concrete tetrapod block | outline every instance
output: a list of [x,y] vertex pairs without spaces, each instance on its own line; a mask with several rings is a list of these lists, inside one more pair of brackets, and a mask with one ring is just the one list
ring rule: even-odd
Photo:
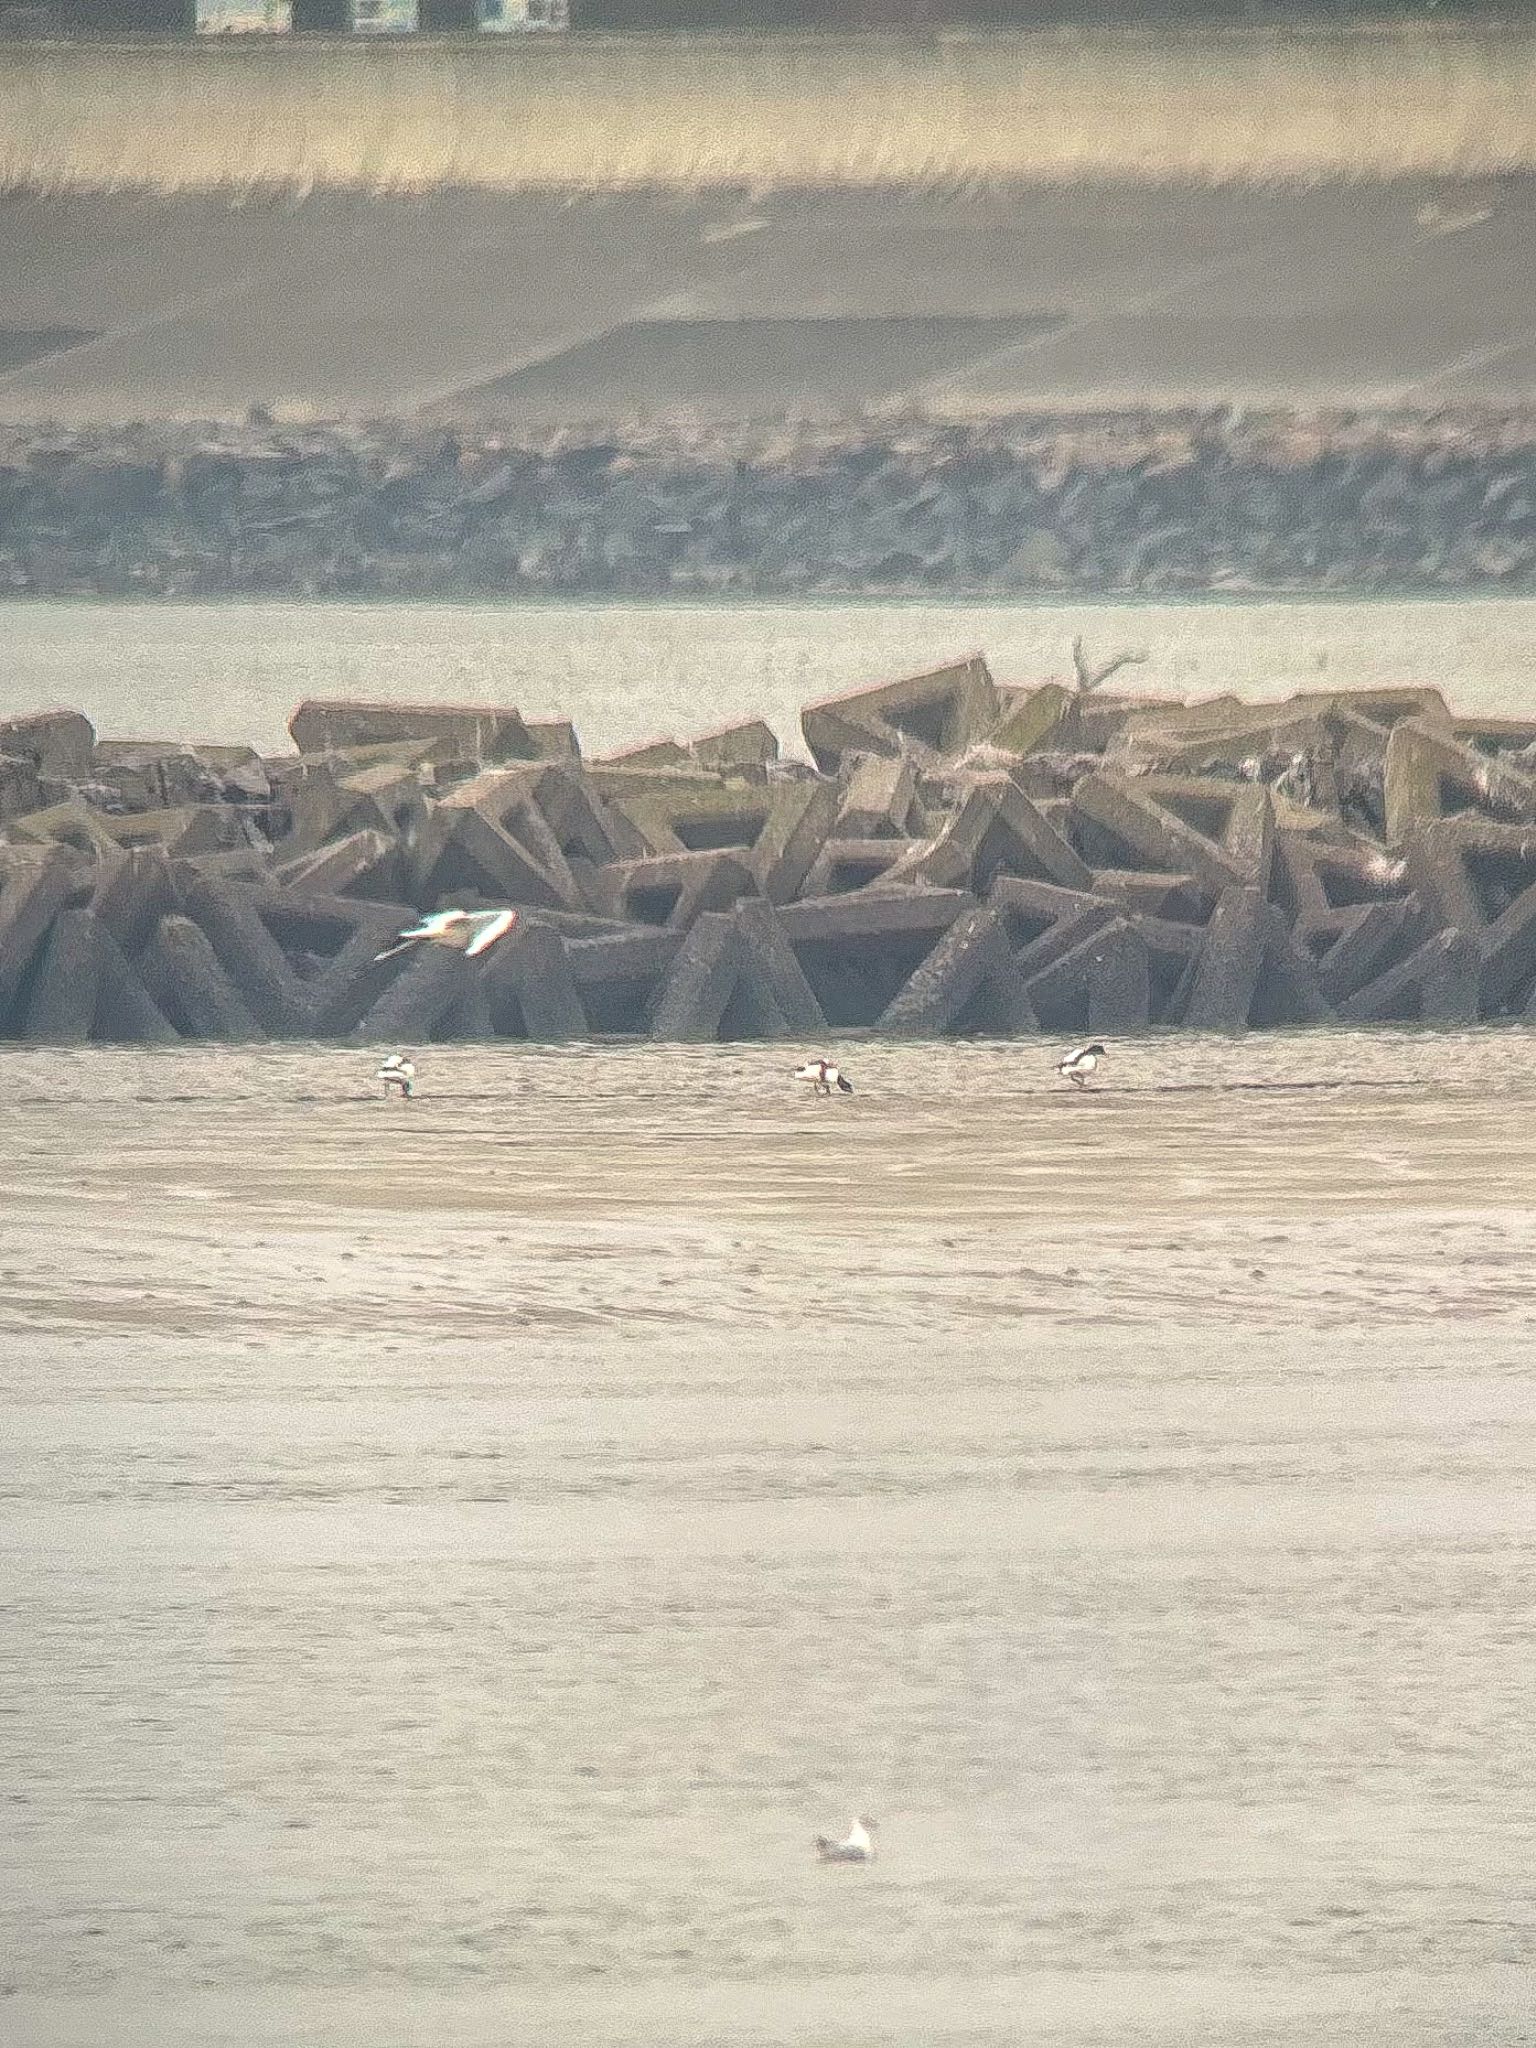
[[22,1036],[29,1041],[58,1044],[81,1044],[90,1040],[98,1002],[98,959],[96,922],[88,910],[63,910],[56,915],[31,979],[22,1024]]
[[875,893],[842,894],[824,898],[809,898],[779,908],[779,921],[796,952],[804,944],[846,944],[918,934],[931,939],[949,927],[962,913],[975,906],[976,899],[969,891],[914,887]]
[[752,977],[762,984],[782,1023],[785,1036],[816,1034],[827,1022],[812,988],[794,952],[779,913],[768,902],[745,898],[734,907],[733,918],[751,963]]
[[1439,689],[1423,685],[1369,686],[1329,691],[1297,692],[1283,702],[1285,707],[1299,713],[1318,715],[1329,721],[1344,718],[1366,720],[1387,731],[1408,719],[1449,733],[1454,721]]
[[[567,860],[580,856],[595,864],[643,856],[649,848],[628,818],[605,803],[578,765],[558,763],[522,772],[529,805],[538,809]],[[520,812],[502,820],[516,833],[522,817]]]
[[349,1033],[398,974],[403,956],[381,963],[374,958],[401,928],[415,921],[416,913],[408,906],[267,887],[252,887],[247,897],[299,982],[313,1032],[322,1038]]
[[693,740],[688,752],[701,766],[724,771],[738,768],[763,767],[779,758],[779,744],[771,728],[761,719],[730,726]]
[[782,906],[779,920],[829,1025],[839,1027],[873,1025],[954,921],[976,905],[969,891],[897,888],[889,891],[861,891]]
[[151,847],[116,853],[97,867],[89,905],[100,927],[128,957],[137,954],[148,941],[161,917],[179,906],[179,890],[170,861],[162,849]]
[[1226,778],[1245,769],[1281,771],[1288,761],[1300,755],[1312,769],[1331,770],[1333,739],[1325,719],[1315,711],[1299,711],[1278,705],[1243,706],[1217,725],[1207,725],[1192,731],[1152,713],[1137,714],[1128,720],[1110,751],[1115,766],[1176,775],[1204,775],[1213,771]]
[[92,1036],[104,1042],[150,1045],[176,1043],[178,1034],[148,992],[134,966],[129,961],[108,928],[96,920],[97,1003]]
[[[224,778],[192,748],[183,743],[167,741],[98,740],[94,749],[90,779],[118,792],[130,808],[140,810],[174,809],[220,800]],[[259,758],[252,749],[248,759],[259,768]]]
[[1336,1012],[1324,992],[1311,954],[1296,939],[1276,906],[1267,903],[1264,913],[1264,950],[1258,987],[1249,1020],[1256,1025],[1301,1025],[1332,1021]]
[[515,771],[487,773],[462,786],[431,808],[411,854],[412,896],[426,904],[457,904],[468,890],[508,904],[573,909],[581,908],[582,896],[553,832],[530,798],[527,781]]
[[[1384,967],[1389,955],[1400,954],[1422,916],[1417,898],[1411,895],[1401,899],[1356,905],[1333,913],[1328,925],[1336,936],[1317,957],[1316,971],[1318,986],[1325,1000],[1337,1006],[1363,986]],[[1309,935],[1324,928],[1320,925],[1309,927]]]
[[910,884],[916,859],[928,850],[928,842],[915,843],[884,838],[854,839],[840,837],[826,841],[804,880],[805,895],[812,898],[847,893],[870,887],[890,876],[899,882],[904,874]]
[[[1095,827],[1106,843],[1101,860],[1097,850],[1089,856],[1095,864],[1133,866],[1139,861],[1158,872],[1187,872],[1212,896],[1245,882],[1244,867],[1211,836],[1187,823],[1144,786],[1151,778],[1131,782],[1105,773],[1085,777],[1075,788],[1071,804],[1080,827]],[[1222,826],[1230,812],[1230,804],[1223,809]],[[1128,851],[1133,858],[1126,862],[1118,856]],[[1081,838],[1086,851],[1088,833]]]
[[24,816],[43,807],[44,803],[39,774],[33,762],[0,754],[0,825],[15,817]]
[[398,972],[372,1003],[350,1034],[355,1043],[421,1044],[443,1035],[439,1027],[462,1005],[482,973],[482,962],[467,960],[461,952],[437,946],[421,946],[405,956]]
[[978,655],[874,689],[857,690],[804,709],[801,727],[810,753],[824,773],[836,773],[844,754],[859,752],[902,754],[913,748],[935,754],[954,754],[985,738],[997,724],[1001,707],[996,688],[984,659]]
[[568,720],[551,720],[547,721],[526,721],[526,729],[538,758],[549,761],[578,764],[581,758],[581,749],[574,724]]
[[260,913],[261,893],[237,884],[225,884],[200,876],[190,882],[183,895],[185,911],[207,936],[220,963],[266,1033],[275,1037],[301,1037],[313,1031],[313,1004],[305,984],[299,979]]
[[595,873],[593,885],[595,902],[609,915],[686,931],[703,913],[724,910],[741,897],[757,893],[756,880],[746,860],[723,852],[701,852],[616,863]]
[[1524,1013],[1536,973],[1536,886],[1528,887],[1505,911],[1476,936],[1480,954],[1480,1010],[1485,1017],[1498,1014],[1511,1004]]
[[1093,892],[1133,915],[1169,919],[1204,919],[1212,906],[1208,894],[1188,875],[1102,868],[1093,870]]
[[242,815],[233,807],[217,804],[106,817],[104,822],[112,840],[124,851],[147,847],[162,847],[168,855],[183,857],[235,850],[243,841]]
[[1394,726],[1386,749],[1384,779],[1385,832],[1389,845],[1399,845],[1452,810],[1463,811],[1470,807],[1484,814],[1516,821],[1536,820],[1536,780],[1508,763],[1482,753],[1415,719]]
[[615,794],[611,808],[652,855],[725,851],[748,856],[762,893],[774,901],[787,901],[797,892],[832,827],[840,796],[835,786],[813,780],[754,785],[696,778],[649,791]]
[[330,759],[307,757],[278,769],[273,824],[283,859],[292,860],[357,831],[372,830],[395,836],[395,823],[371,792],[344,787],[345,773]]
[[1073,694],[1060,684],[1049,683],[1029,689],[1004,689],[999,691],[999,718],[985,737],[985,744],[1000,751],[1023,756],[1056,741],[1073,701]]
[[1420,899],[1444,922],[1474,933],[1500,919],[1536,880],[1536,825],[1506,825],[1472,815],[1464,815],[1436,822],[1409,836],[1404,849],[1408,874]]
[[1392,900],[1406,894],[1412,884],[1410,862],[1358,838],[1341,842],[1284,830],[1277,832],[1271,893],[1293,923],[1305,929],[1328,923],[1338,909],[1379,900]]
[[1125,1035],[1146,1029],[1151,1017],[1151,972],[1148,948],[1141,934],[1129,920],[1119,919],[1108,925],[1089,943],[1090,963],[1086,981],[1088,1003],[1084,1029],[1093,1034]]
[[1194,969],[1182,1020],[1189,1029],[1245,1030],[1254,1003],[1270,931],[1265,900],[1256,888],[1230,887],[1221,894],[1206,930],[1205,940]]
[[1459,931],[1441,931],[1424,942],[1413,953],[1350,995],[1338,1007],[1339,1018],[1352,1022],[1407,1021],[1462,1023],[1475,1021],[1479,1012],[1480,957],[1475,943]]
[[1064,888],[1089,891],[1093,874],[1065,838],[1006,773],[988,773],[977,778],[957,812],[929,847],[915,852],[892,873],[891,880],[918,879],[939,887],[968,885],[983,895],[997,876],[1006,874],[1052,882]]
[[879,1020],[880,1029],[897,1036],[936,1036],[972,1031],[1004,1036],[1038,1029],[1038,1021],[1000,920],[988,906],[976,905],[953,922],[887,1006]]
[[1512,1001],[1519,1011],[1525,1008],[1525,985],[1536,970],[1536,826],[1506,825],[1469,815],[1443,820],[1410,837],[1406,857],[1418,891],[1434,921],[1462,930],[1478,944],[1481,958],[1481,1005],[1484,1015],[1500,1014]]
[[557,1042],[584,1038],[589,1030],[586,1015],[561,936],[551,927],[534,919],[526,919],[490,953],[479,985],[486,1003],[490,1028],[496,1035],[542,1042]]
[[[1096,690],[1092,694],[1072,693],[1051,747],[1086,754],[1102,754],[1117,743],[1129,717],[1149,711],[1165,719],[1171,708],[1166,699],[1116,696]],[[1201,706],[1184,706],[1188,725],[1197,729],[1211,720],[1198,717]],[[1237,708],[1237,699],[1217,700],[1225,707]]]
[[771,903],[785,905],[807,889],[807,879],[832,830],[839,806],[839,792],[835,784],[811,781],[771,786],[768,811],[752,847],[750,861],[761,894]]
[[249,1042],[264,1036],[254,1015],[219,962],[209,941],[198,925],[182,915],[163,916],[139,963],[140,978],[157,1006],[182,1037],[228,1042]]
[[1086,919],[1067,921],[1058,933],[1062,939],[1078,934],[1074,942],[1037,965],[1026,952],[1018,961],[1031,1005],[1043,1026],[1056,1030],[1086,1030],[1122,1033],[1146,1027],[1151,1009],[1150,961],[1144,940],[1127,919],[1113,916],[1090,925]]
[[[796,1035],[805,1027],[792,1023],[781,1008],[768,975],[760,968],[751,943],[733,912],[700,916],[673,961],[657,992],[651,1011],[650,1034],[654,1039],[676,1042],[780,1038]],[[762,911],[772,920],[772,908],[763,904]]]
[[521,713],[510,707],[423,705],[307,699],[295,710],[287,728],[302,754],[407,739],[444,740],[466,759],[489,763],[535,758],[536,748]]
[[[1214,781],[1195,776],[1145,775],[1135,782],[1136,792],[1172,815],[1222,858],[1231,877],[1240,884],[1267,890],[1275,827],[1273,804],[1268,788],[1255,784]],[[1201,877],[1209,887],[1210,876]]]
[[0,754],[30,763],[42,775],[60,781],[73,782],[90,780],[96,736],[90,721],[80,712],[64,708],[0,718]]
[[441,1014],[431,1028],[430,1035],[434,1041],[448,1043],[479,1043],[490,1042],[500,1036],[494,1022],[484,972],[466,976],[455,998]]
[[56,915],[64,908],[76,885],[75,863],[52,849],[22,852],[0,849],[0,1027],[6,1022],[37,951]]
[[1116,906],[1091,893],[1009,875],[998,875],[988,891],[987,902],[1000,919],[1026,980],[1113,920],[1119,914]]
[[913,763],[907,758],[869,754],[853,757],[846,781],[834,828],[837,839],[906,838],[922,836],[923,817],[917,802],[917,775]]
[[70,847],[92,859],[113,858],[121,850],[120,843],[111,830],[109,818],[84,803],[69,799],[11,819],[6,826],[7,838],[15,845]]
[[355,893],[374,896],[380,900],[398,901],[405,892],[404,862],[394,838],[377,829],[356,832],[282,864],[274,873],[280,886],[332,895]]
[[642,743],[599,758],[592,766],[596,768],[661,769],[690,766],[693,758],[687,747],[673,738],[667,737]]
[[588,1034],[639,1034],[648,1029],[653,995],[684,941],[682,931],[643,927],[591,937],[565,940],[566,959],[582,1003]]

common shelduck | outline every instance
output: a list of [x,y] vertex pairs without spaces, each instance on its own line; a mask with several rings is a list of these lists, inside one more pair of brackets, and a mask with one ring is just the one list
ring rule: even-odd
[[853,1084],[838,1068],[823,1057],[808,1062],[795,1072],[794,1079],[811,1084],[813,1093],[819,1096],[830,1096],[835,1089],[843,1093],[853,1093]]
[[1079,1088],[1085,1087],[1102,1059],[1107,1055],[1103,1044],[1095,1042],[1075,1049],[1066,1055],[1058,1065],[1057,1072]]
[[396,1053],[385,1056],[378,1069],[376,1077],[383,1085],[386,1096],[397,1092],[403,1098],[410,1098],[413,1093],[416,1069],[413,1062],[406,1056]]
[[426,914],[415,924],[401,930],[389,946],[375,956],[375,961],[383,961],[419,944],[435,944],[462,951],[466,958],[472,958],[485,952],[512,930],[519,918],[516,910],[504,909],[468,912],[460,909],[447,909]]
[[824,1861],[866,1863],[873,1860],[875,1855],[874,1835],[878,1824],[870,1818],[856,1818],[851,1821],[847,1835],[841,1840],[819,1835],[815,1839],[815,1845],[819,1858]]

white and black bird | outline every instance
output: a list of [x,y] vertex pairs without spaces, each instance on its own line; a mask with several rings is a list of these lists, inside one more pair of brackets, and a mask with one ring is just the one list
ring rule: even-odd
[[413,1095],[416,1070],[414,1063],[405,1055],[396,1053],[385,1056],[378,1069],[376,1077],[383,1086],[386,1096],[397,1094],[403,1099],[408,1099]]
[[1102,1043],[1095,1042],[1075,1049],[1067,1054],[1058,1065],[1056,1071],[1079,1088],[1084,1088],[1106,1054],[1106,1049]]
[[391,944],[375,956],[376,962],[386,960],[417,945],[432,944],[460,951],[469,959],[487,951],[510,932],[519,920],[514,909],[467,911],[455,908],[431,912],[397,933]]
[[874,1836],[878,1823],[872,1819],[864,1817],[852,1819],[845,1837],[838,1839],[820,1835],[815,1837],[815,1845],[819,1858],[826,1862],[846,1862],[867,1863],[874,1860],[875,1852]]
[[843,1093],[853,1093],[853,1084],[838,1067],[823,1057],[806,1062],[795,1072],[794,1079],[811,1084],[813,1095],[830,1097],[834,1090]]

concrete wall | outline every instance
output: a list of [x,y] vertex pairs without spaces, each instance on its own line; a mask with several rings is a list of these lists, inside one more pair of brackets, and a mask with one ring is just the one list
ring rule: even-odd
[[428,191],[456,185],[498,190],[943,185],[1035,179],[1303,180],[1498,173],[1536,166],[1536,36],[1527,27],[1415,25],[1356,32],[1295,26],[1275,31],[1116,30],[847,38],[567,37],[377,43],[237,39],[234,44],[16,44],[0,48],[0,187],[51,190],[359,189]]

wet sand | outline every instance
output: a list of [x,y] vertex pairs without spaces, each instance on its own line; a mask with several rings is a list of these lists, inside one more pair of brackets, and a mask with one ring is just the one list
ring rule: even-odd
[[[8,1557],[0,1666],[0,2033],[27,2048],[69,2043],[824,2042],[1520,2042],[1532,2039],[1526,1644],[1533,1553],[1536,1080],[1526,1031],[1147,1039],[1116,1053],[1102,1091],[1078,1101],[1054,1082],[1045,1046],[847,1047],[856,1096],[822,1105],[794,1093],[782,1048],[429,1049],[414,1103],[377,1099],[368,1055],[329,1048],[0,1054],[0,1483]],[[809,1836],[859,1809],[883,1821],[872,1869],[819,1868]]]

